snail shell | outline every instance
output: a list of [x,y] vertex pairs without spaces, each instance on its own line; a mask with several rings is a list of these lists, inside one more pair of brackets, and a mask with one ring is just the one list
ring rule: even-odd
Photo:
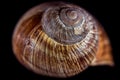
[[13,50],[15,55],[20,62],[27,68],[39,74],[44,75],[55,77],[67,77],[75,75],[81,72],[87,68],[89,66],[108,64],[112,65],[113,64],[111,54],[110,56],[111,49],[109,41],[105,32],[99,23],[88,12],[82,8],[76,5],[62,2],[49,2],[47,3],[41,4],[35,7],[30,10],[25,14],[23,16],[17,24],[13,34],[12,45],[13,43]]

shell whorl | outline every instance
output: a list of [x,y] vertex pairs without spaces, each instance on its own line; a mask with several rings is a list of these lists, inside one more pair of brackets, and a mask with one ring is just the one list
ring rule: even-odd
[[[93,25],[95,24],[91,24],[90,20],[87,13],[82,9],[76,6],[70,5],[62,5],[60,6],[52,7],[47,9],[44,14],[42,19],[43,29],[48,36],[57,41],[63,44],[73,44],[81,41],[86,37],[89,32],[93,30],[93,26],[95,29],[94,30],[97,28],[94,26]],[[87,19],[89,20],[86,20]],[[86,25],[87,24],[89,25]]]
[[[37,73],[56,77],[63,77],[72,76],[81,72],[85,69],[87,68],[94,58],[97,51],[98,38],[97,27],[97,23],[91,15],[83,9],[77,6],[70,4],[60,3],[47,3],[42,5],[34,8],[29,12],[29,10],[26,14],[32,15],[27,18],[27,19],[23,17],[18,24],[13,36],[14,46],[13,44],[14,53],[18,53],[14,55],[16,55],[21,63],[26,65],[26,67],[32,70]],[[37,13],[33,15],[29,13],[34,11],[35,9]],[[48,4],[50,4],[42,10],[37,9],[43,7],[47,5]],[[20,49],[17,48],[20,47]]]

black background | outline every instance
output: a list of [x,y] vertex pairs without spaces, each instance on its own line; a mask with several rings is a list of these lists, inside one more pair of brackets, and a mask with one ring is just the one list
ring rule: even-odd
[[[55,78],[44,76],[38,75],[28,70],[19,63],[15,57],[12,50],[12,43],[11,45],[12,35],[13,31],[17,22],[24,13],[31,8],[39,4],[47,1],[47,0],[42,1],[38,0],[10,0],[6,1],[2,2],[4,1],[0,1],[0,25],[1,23],[0,30],[0,77],[3,77],[4,79],[8,78],[14,80],[45,80],[43,79],[51,80],[49,79],[58,80],[98,80],[119,80],[120,78],[120,69],[119,71],[120,65],[120,51],[119,47],[120,43],[119,34],[120,34],[119,27],[119,13],[118,15],[119,8],[117,3],[115,0],[113,1],[106,1],[105,3],[105,0],[103,1],[99,0],[94,1],[90,0],[64,0],[64,1],[73,3],[82,7],[85,9],[97,18],[99,22],[103,25],[110,39],[113,51],[113,55],[115,63],[115,67],[105,66],[90,67],[83,72],[75,76],[68,78],[65,79]],[[50,0],[48,1],[53,1],[54,0]]]

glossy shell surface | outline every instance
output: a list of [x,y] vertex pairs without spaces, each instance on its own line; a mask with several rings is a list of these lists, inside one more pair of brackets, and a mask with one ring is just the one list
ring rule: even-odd
[[72,4],[69,4],[61,2],[50,2],[52,3],[47,3],[41,4],[35,7],[34,7],[24,14],[17,24],[15,29],[14,31],[13,38],[12,43],[13,41],[13,50],[18,60],[26,67],[34,72],[39,74],[44,75],[55,77],[67,77],[72,76],[81,72],[87,68],[92,62],[95,58],[99,45],[99,34],[100,26],[98,23],[87,11],[80,7]]

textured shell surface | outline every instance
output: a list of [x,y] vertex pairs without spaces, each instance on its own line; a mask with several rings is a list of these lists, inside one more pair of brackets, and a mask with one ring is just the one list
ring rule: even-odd
[[76,5],[68,3],[60,2],[47,2],[49,3],[44,3],[34,7],[25,13],[21,18],[17,24],[14,31],[13,36],[13,49],[14,53],[19,61],[26,67],[36,73],[43,75],[55,77],[67,77],[75,75],[81,72],[87,68],[92,62],[95,58],[98,48],[98,40],[99,38],[98,33],[99,27],[98,29],[99,24],[98,23],[87,11],[80,7]]

